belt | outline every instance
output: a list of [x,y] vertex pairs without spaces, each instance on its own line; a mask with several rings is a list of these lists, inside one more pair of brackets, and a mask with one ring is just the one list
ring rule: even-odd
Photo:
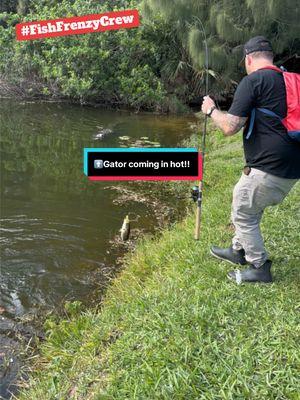
[[245,166],[243,170],[243,171],[245,175],[249,175],[251,171],[251,167]]

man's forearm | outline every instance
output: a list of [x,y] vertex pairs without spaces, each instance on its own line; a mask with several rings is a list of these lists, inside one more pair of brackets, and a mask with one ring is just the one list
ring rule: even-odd
[[214,101],[208,96],[204,96],[204,98],[201,109],[204,114],[210,115],[213,121],[223,132],[227,136],[233,135],[239,131],[246,123],[247,117],[241,117],[230,114],[226,112],[223,112],[217,109]]
[[229,136],[234,134],[238,132],[244,125],[247,119],[246,117],[238,117],[228,113],[216,109],[212,112],[211,117],[216,126],[221,129],[226,136]]

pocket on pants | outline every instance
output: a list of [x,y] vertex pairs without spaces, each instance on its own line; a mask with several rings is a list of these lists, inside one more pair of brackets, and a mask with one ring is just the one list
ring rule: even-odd
[[253,201],[254,205],[257,209],[261,209],[261,210],[269,206],[274,206],[280,203],[281,203],[285,196],[285,195],[286,194],[277,188],[271,187],[260,183],[255,187],[253,195]]
[[276,187],[272,187],[271,185],[267,185],[263,174],[257,174],[250,176],[243,176],[235,187],[233,195],[233,210],[236,212],[241,212],[247,214],[257,214],[262,212],[266,207],[275,205],[280,203],[285,197],[285,193]]
[[240,188],[238,192],[237,207],[238,210],[243,212],[252,213],[251,211],[252,209],[252,197],[251,190],[248,188],[242,187],[244,188]]
[[233,212],[243,211],[246,212],[251,208],[251,193],[249,185],[247,183],[248,179],[243,176],[242,176],[238,183],[236,185],[233,192],[233,205],[232,203]]

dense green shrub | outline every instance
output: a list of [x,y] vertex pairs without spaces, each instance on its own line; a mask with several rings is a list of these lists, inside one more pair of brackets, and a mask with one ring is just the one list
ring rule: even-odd
[[242,69],[238,67],[242,52],[242,44],[252,37],[258,35],[266,35],[272,42],[274,50],[277,55],[276,61],[283,62],[293,55],[300,54],[300,26],[299,22],[300,12],[300,3],[296,0],[288,0],[284,2],[279,0],[273,0],[265,2],[258,0],[215,0],[211,1],[185,0],[143,0],[143,13],[151,20],[152,16],[158,13],[169,23],[173,24],[181,38],[182,45],[190,55],[195,71],[203,72],[205,61],[205,55],[203,27],[206,33],[209,53],[210,86],[213,92],[228,91],[241,77]]
[[[96,0],[15,0],[10,3],[5,0],[1,6],[0,15],[0,87],[3,80],[18,85],[25,94],[64,97],[83,103],[94,102],[160,111],[177,111],[183,109],[183,105],[196,100],[204,93],[205,65],[202,24],[207,34],[209,50],[210,93],[220,96],[230,94],[244,72],[238,65],[241,55],[242,44],[250,37],[257,34],[264,34],[270,38],[278,55],[276,61],[282,61],[300,52],[299,4],[294,0],[289,0],[285,3],[278,0],[271,1],[266,4],[257,0],[228,0],[204,2],[200,3],[196,0],[114,0],[100,1]],[[15,41],[14,27],[16,23],[25,20],[29,21],[98,13],[129,8],[140,8],[142,21],[140,28],[22,42]]]
[[[14,83],[21,83],[22,79],[41,80],[44,84],[37,89],[44,95],[63,96],[85,103],[92,101],[111,104],[119,104],[139,109],[141,108],[166,112],[172,102],[172,109],[176,103],[181,108],[180,100],[176,99],[172,90],[168,73],[164,69],[166,61],[176,64],[181,56],[179,42],[170,48],[165,40],[166,32],[170,32],[170,25],[157,16],[151,23],[143,24],[136,29],[53,38],[32,41],[18,42],[14,39],[14,26],[18,20],[38,20],[103,12],[113,9],[132,8],[137,8],[137,1],[119,1],[101,3],[91,0],[83,2],[79,0],[71,1],[34,1],[30,2],[30,11],[26,16],[21,18],[16,14],[3,14],[2,18],[6,26],[0,27],[0,42],[2,55],[0,59],[0,74]],[[190,91],[187,84],[184,89],[178,94],[178,98],[185,102]],[[168,91],[172,100],[168,101]],[[172,43],[176,42],[176,38],[172,38]]]

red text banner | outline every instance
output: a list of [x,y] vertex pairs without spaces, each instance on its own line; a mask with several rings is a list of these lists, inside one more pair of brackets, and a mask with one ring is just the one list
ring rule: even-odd
[[52,37],[99,32],[111,30],[126,29],[140,26],[138,10],[122,10],[124,11],[109,12],[101,14],[97,14],[56,19],[21,23],[16,25],[16,36],[17,40],[31,40]]

